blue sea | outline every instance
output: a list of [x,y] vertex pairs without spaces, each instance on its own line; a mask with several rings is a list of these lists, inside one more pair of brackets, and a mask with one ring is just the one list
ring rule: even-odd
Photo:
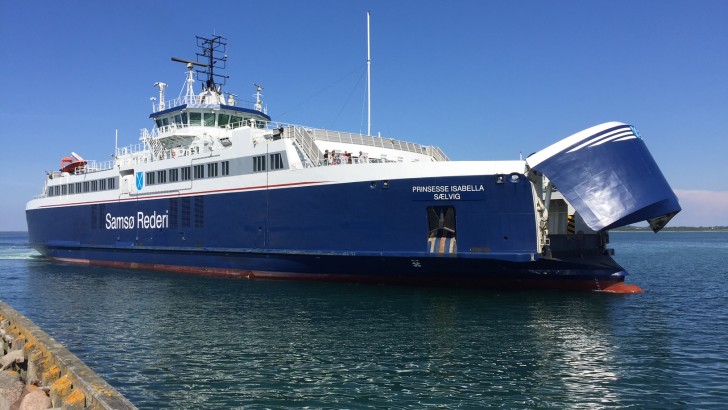
[[26,233],[0,233],[0,298],[24,314],[80,358],[140,408],[484,408],[728,408],[728,233],[614,233],[610,234],[616,258],[631,274],[626,280],[647,290],[641,295],[558,292],[504,292],[481,290],[207,278],[161,272],[102,268],[51,263],[28,247]]

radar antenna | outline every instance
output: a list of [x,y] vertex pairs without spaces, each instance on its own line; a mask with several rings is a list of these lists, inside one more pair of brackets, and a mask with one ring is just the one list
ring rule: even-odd
[[203,89],[220,92],[221,87],[230,76],[227,76],[215,73],[215,69],[225,69],[227,58],[226,51],[227,39],[221,36],[214,35],[210,38],[196,36],[197,42],[197,46],[201,49],[200,52],[196,53],[197,61],[192,61],[173,57],[172,61],[185,63],[190,70],[194,66],[203,68],[195,70],[197,74],[197,79],[204,82]]
[[208,67],[207,66],[207,65],[192,61],[178,58],[172,57],[171,59],[172,61],[186,63],[188,66],[188,68],[192,68],[192,66]]

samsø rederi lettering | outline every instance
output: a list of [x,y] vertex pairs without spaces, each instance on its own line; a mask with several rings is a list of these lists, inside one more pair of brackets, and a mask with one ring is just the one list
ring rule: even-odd
[[167,213],[163,214],[159,214],[155,211],[151,214],[146,214],[141,211],[137,211],[136,218],[133,216],[114,216],[110,213],[107,213],[105,219],[106,222],[105,229],[110,230],[114,230],[133,229],[137,228],[142,229],[154,229],[169,228],[169,216]]

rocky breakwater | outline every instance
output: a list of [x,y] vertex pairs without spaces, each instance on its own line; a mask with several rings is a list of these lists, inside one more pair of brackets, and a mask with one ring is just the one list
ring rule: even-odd
[[74,355],[24,316],[4,303],[0,301],[0,410],[19,409],[27,410],[57,408],[73,410],[88,409],[135,409],[136,407]]

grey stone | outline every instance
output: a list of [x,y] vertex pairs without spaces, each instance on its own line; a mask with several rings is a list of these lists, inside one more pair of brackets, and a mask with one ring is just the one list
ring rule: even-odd
[[[0,396],[8,403],[8,407],[17,401],[22,395],[24,384],[20,380],[18,374],[13,372],[4,372],[0,372]],[[6,410],[1,405],[0,406],[0,410]]]
[[39,389],[36,389],[27,394],[22,400],[20,405],[19,410],[38,410],[47,409],[51,407],[51,402],[50,398],[46,394],[46,393]]
[[23,350],[14,350],[3,356],[1,360],[2,364],[2,368],[0,370],[4,370],[8,368],[11,364],[16,363],[21,363],[25,360]]

